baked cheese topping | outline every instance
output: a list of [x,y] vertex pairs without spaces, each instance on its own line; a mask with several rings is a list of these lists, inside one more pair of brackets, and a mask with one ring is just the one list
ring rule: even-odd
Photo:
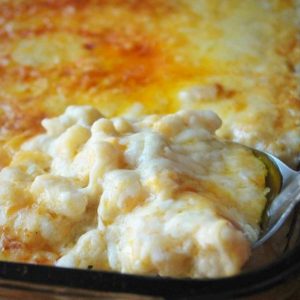
[[42,121],[45,132],[23,143],[13,156],[10,165],[0,171],[0,259],[49,264],[60,266],[112,270],[128,273],[183,277],[216,277],[233,275],[239,272],[250,255],[250,244],[258,237],[260,217],[266,202],[265,167],[248,149],[223,142],[216,137],[215,132],[222,124],[217,115],[210,111],[197,111],[185,110],[165,115],[150,115],[138,118],[119,117],[105,118],[96,109],[89,106],[69,106],[63,115]]
[[95,106],[108,117],[119,116],[129,111],[142,114],[171,113],[182,109],[213,110],[223,119],[223,127],[216,133],[221,137],[271,152],[295,168],[300,161],[300,31],[300,0],[229,0],[225,1],[215,0],[48,0],[0,0],[0,168],[8,164],[17,142],[16,135],[31,135],[42,129],[39,125],[42,119],[59,115],[70,105],[86,104]]

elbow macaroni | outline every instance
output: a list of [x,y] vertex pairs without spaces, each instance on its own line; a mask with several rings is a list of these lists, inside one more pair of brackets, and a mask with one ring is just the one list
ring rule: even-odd
[[266,173],[265,166],[246,149],[227,144],[217,139],[214,133],[221,125],[220,119],[211,111],[182,111],[168,115],[152,115],[135,119],[121,117],[106,119],[94,108],[87,106],[70,106],[62,116],[51,119],[45,119],[42,123],[46,131],[24,143],[14,156],[10,165],[0,172],[0,180],[2,238],[1,243],[2,255],[7,259],[52,264],[60,266],[103,269],[131,273],[184,277],[216,277],[237,274],[250,255],[250,243],[257,238],[260,218],[266,199],[265,177]]

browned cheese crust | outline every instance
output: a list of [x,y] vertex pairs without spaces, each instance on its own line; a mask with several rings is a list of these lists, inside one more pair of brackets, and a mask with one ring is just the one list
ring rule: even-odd
[[24,0],[12,1],[0,0],[0,137],[2,145],[0,162],[3,167],[9,162],[11,155],[23,139],[40,130],[40,119],[62,113],[69,104],[92,104],[109,117],[129,112],[132,105],[142,113],[170,113],[182,108],[213,109],[223,119],[224,125],[219,132],[220,136],[273,152],[294,167],[299,163],[300,135],[299,65],[300,57],[299,30],[299,1],[274,0],[262,1],[204,1],[180,0],[176,1],[148,0],[141,1],[67,0]]

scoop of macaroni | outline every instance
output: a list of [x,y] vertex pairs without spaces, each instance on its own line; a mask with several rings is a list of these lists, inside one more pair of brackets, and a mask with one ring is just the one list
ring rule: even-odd
[[233,275],[239,272],[250,255],[250,245],[258,236],[260,219],[266,200],[265,167],[248,149],[220,141],[215,137],[215,132],[221,125],[221,120],[211,111],[182,111],[167,115],[151,115],[133,119],[129,117],[104,118],[96,109],[89,106],[69,106],[63,115],[41,121],[46,133],[38,135],[23,143],[13,156],[9,166],[0,171],[0,259],[57,265],[58,266],[120,271],[126,273],[182,277],[216,277]]

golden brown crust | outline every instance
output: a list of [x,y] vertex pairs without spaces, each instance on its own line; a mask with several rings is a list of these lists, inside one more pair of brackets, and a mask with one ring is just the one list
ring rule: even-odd
[[[149,1],[93,0],[86,1],[64,0],[11,1],[1,0],[0,5],[0,107],[1,141],[27,131],[34,133],[40,130],[40,119],[59,114],[70,104],[92,104],[109,116],[122,114],[135,103],[142,103],[145,113],[170,112],[183,108],[212,109],[218,113],[224,121],[224,126],[219,135],[271,151],[295,167],[299,159],[300,133],[298,120],[300,116],[299,81],[300,44],[298,39],[299,27],[297,12],[298,1],[271,0],[267,1],[227,1],[225,5],[217,1],[163,1],[159,0]],[[182,92],[188,96],[182,101]]]

